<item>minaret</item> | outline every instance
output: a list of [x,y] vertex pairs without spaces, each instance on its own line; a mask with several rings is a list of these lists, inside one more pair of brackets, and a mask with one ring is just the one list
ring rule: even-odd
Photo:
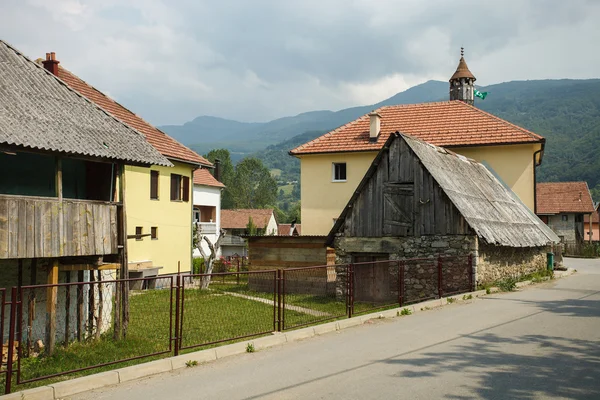
[[473,105],[474,103],[474,83],[476,79],[469,69],[464,58],[464,48],[461,47],[461,57],[456,71],[449,80],[450,86],[449,95],[450,93],[450,100],[461,100],[468,104]]

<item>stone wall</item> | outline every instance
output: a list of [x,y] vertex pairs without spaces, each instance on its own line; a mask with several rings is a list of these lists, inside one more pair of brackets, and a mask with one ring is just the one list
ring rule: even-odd
[[[561,239],[563,243],[571,245],[576,244],[576,232],[575,214],[569,213],[571,214],[566,214],[548,215],[548,225]],[[567,220],[565,221],[563,220],[563,216],[566,216]]]
[[479,243],[478,250],[478,254],[476,258],[477,284],[490,284],[499,280],[511,277],[517,277],[546,269],[546,253],[551,251],[551,247],[524,248],[516,248],[490,245],[483,243]]
[[[404,289],[405,303],[439,296],[438,256],[442,256],[442,295],[455,292],[464,292],[472,290],[471,281],[473,270],[468,263],[468,255],[477,252],[477,241],[474,235],[453,235],[449,236],[431,235],[433,236],[411,237],[359,238],[339,237],[335,239],[336,259],[336,264],[348,264],[353,262],[353,256],[371,255],[391,260],[406,260],[401,263],[390,263],[386,265],[387,271],[384,278],[381,271],[373,271],[372,276],[388,280],[387,285],[377,284],[381,288],[388,286],[390,290],[383,294],[378,288],[379,298],[397,298],[399,285],[398,278],[399,265],[404,265]],[[347,281],[345,266],[338,266],[336,292],[338,298],[345,296]],[[371,285],[375,283],[356,281],[360,274],[355,273],[355,280],[354,284],[356,293],[358,285]]]

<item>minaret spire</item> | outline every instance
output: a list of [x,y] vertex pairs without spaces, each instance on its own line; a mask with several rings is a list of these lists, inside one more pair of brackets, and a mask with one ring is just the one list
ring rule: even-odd
[[464,58],[464,47],[460,48],[461,57],[456,71],[449,80],[450,86],[449,95],[450,93],[450,100],[460,100],[472,105],[474,104],[474,83],[476,80],[475,76],[470,71]]

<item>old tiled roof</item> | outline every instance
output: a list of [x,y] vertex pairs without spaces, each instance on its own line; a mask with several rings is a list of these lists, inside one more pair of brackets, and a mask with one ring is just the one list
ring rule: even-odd
[[[281,236],[290,236],[290,234],[291,224],[278,224],[278,235]],[[296,224],[295,226],[295,230],[299,236],[300,234],[301,236],[301,224]]]
[[135,129],[144,135],[149,143],[159,151],[166,157],[173,159],[195,164],[199,164],[207,166],[213,166],[210,162],[204,158],[147,122],[137,115],[82,80],[71,72],[59,66],[59,78],[66,82],[67,84],[117,118]]
[[[595,223],[599,223],[600,221],[600,208],[597,207],[596,211],[592,214],[592,222]],[[589,223],[590,218],[588,214],[584,214],[584,222]],[[596,238],[600,240],[597,236]]]
[[382,162],[382,158],[391,151],[400,151],[400,146],[393,146],[395,141],[404,140],[459,212],[478,237],[489,244],[511,247],[537,247],[559,242],[557,235],[522,203],[512,191],[504,185],[482,164],[410,136],[397,133],[387,140],[388,153],[382,149],[374,160],[357,189],[328,235],[327,243],[331,245],[336,234],[342,230],[345,225],[345,220],[349,213],[358,208],[354,206],[362,192],[368,186],[368,182],[376,176],[377,168],[387,168],[387,162]]
[[202,168],[203,169],[198,169],[194,171],[193,179],[193,183],[199,185],[218,187],[224,188],[225,186],[224,184],[215,179],[208,169]]
[[465,57],[461,57],[456,71],[450,79],[450,81],[461,78],[470,78],[474,80],[476,79],[469,69],[464,58]]
[[252,217],[253,223],[259,228],[264,229],[266,228],[273,213],[273,209],[243,209],[227,210],[221,209],[221,227],[224,229],[244,229],[248,224],[250,216]]
[[405,105],[385,106],[376,110],[381,116],[381,133],[376,142],[369,142],[369,116],[365,115],[320,137],[289,151],[293,155],[320,153],[368,151],[379,151],[391,134],[396,131],[413,136],[438,146],[450,147],[471,146],[497,144],[531,143],[544,142],[543,137],[508,122],[461,101],[450,101]]
[[537,214],[580,213],[591,213],[595,210],[588,186],[586,182],[549,182],[545,183],[537,183],[536,188],[536,210]]
[[171,166],[172,164],[147,142],[144,136],[120,121],[68,86],[62,81],[0,39],[0,144],[38,150],[119,161],[132,164],[159,165]]

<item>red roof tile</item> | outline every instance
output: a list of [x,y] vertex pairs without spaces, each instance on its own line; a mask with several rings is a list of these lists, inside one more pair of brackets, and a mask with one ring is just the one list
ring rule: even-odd
[[320,153],[363,151],[379,151],[391,134],[396,131],[413,136],[438,146],[449,147],[471,146],[497,144],[536,143],[544,141],[543,137],[508,122],[461,101],[440,102],[405,105],[385,106],[376,110],[381,116],[381,133],[376,142],[369,142],[369,116],[365,115],[320,137],[289,151],[293,155]]
[[[595,223],[600,223],[600,207],[598,207],[596,211],[592,215],[592,222]],[[588,214],[585,214],[584,217],[584,222],[589,223],[589,221],[590,219]],[[595,239],[600,240],[598,236],[595,237],[597,238]]]
[[[291,224],[278,224],[278,235],[281,236],[290,236],[290,234]],[[295,227],[295,233],[296,231],[298,235],[301,235],[301,224],[296,224]]]
[[266,228],[273,213],[273,209],[243,209],[227,210],[221,209],[221,227],[224,229],[244,229],[248,224],[250,216],[252,217],[253,223],[259,228],[264,229]]
[[59,78],[65,82],[65,83],[115,117],[144,135],[150,144],[166,157],[186,162],[208,166],[213,166],[210,162],[193,151],[150,124],[143,119],[82,80],[71,72],[59,66]]
[[222,187],[223,188],[227,186],[215,179],[208,169],[202,168],[203,169],[198,169],[194,171],[193,179],[193,183],[199,185],[218,187]]
[[580,213],[590,213],[594,212],[594,205],[586,182],[550,182],[546,183],[537,183],[536,188],[536,209],[537,214]]

